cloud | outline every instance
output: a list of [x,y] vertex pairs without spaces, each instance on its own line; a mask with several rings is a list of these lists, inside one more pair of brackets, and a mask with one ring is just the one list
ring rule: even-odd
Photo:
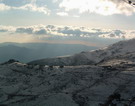
[[0,29],[0,32],[7,32],[9,30],[4,29]]
[[0,32],[6,32],[10,33],[15,32],[16,28],[12,26],[6,26],[0,25]]
[[50,10],[46,8],[46,6],[39,7],[36,5],[30,4],[26,4],[26,5],[19,7],[13,7],[13,9],[25,10],[29,10],[30,11],[43,13],[49,15],[50,14]]
[[17,28],[16,31],[18,33],[24,33],[29,34],[33,34],[33,28],[28,28],[30,27],[26,28]]
[[45,27],[42,27],[39,25],[35,26],[23,27],[17,27],[15,33],[25,34],[38,35],[43,35],[47,34],[47,31]]
[[[79,17],[80,14],[87,13],[94,13],[102,15],[111,15],[116,14],[133,15],[131,14],[135,13],[135,9],[131,6],[122,0],[51,0],[32,0],[0,0],[0,11],[9,10],[23,10],[35,12],[38,12],[49,15],[51,13],[51,9],[53,11],[57,10],[56,14],[60,16],[71,16],[68,14],[72,14],[73,15],[73,17]],[[74,13],[74,16],[73,14],[71,13]]]
[[68,13],[64,12],[58,12],[57,15],[62,16],[68,16]]
[[99,35],[99,37],[103,38],[116,39],[130,39],[135,38],[135,30],[112,30],[108,33]]
[[29,11],[42,13],[48,15],[49,15],[51,11],[45,6],[38,6],[35,4],[27,4],[17,7],[19,6],[15,7],[17,6],[11,6],[3,4],[5,3],[0,3],[0,11],[11,10],[22,10]]
[[12,8],[6,5],[1,3],[0,6],[0,11],[10,10]]
[[121,30],[103,29],[97,28],[99,29],[93,29],[86,27],[67,26],[49,25],[41,25],[25,26],[20,26],[16,27],[12,26],[4,26],[0,25],[0,42],[36,42],[61,43],[67,43],[72,44],[76,42],[76,44],[82,44],[92,46],[91,44],[95,44],[99,47],[114,43],[123,39],[128,39],[135,38],[135,30]]
[[47,33],[48,32],[44,29],[41,29],[37,31],[33,34],[42,35],[46,35]]
[[98,36],[99,35],[109,33],[105,31],[96,31],[88,28],[82,27],[75,27],[67,26],[65,27],[60,28],[56,31],[59,33],[61,33],[65,35],[72,36],[81,37],[85,37]]
[[100,38],[105,39],[130,39],[135,37],[135,30],[119,30],[103,29],[93,29],[85,27],[66,26],[50,25],[37,25],[24,27],[22,26],[18,27],[8,26],[2,26],[1,24],[0,29],[0,33],[8,33],[24,35],[33,35],[31,36],[35,37],[39,38],[40,36],[40,39],[47,38],[47,37],[50,38],[60,38],[58,37],[62,38],[62,37],[78,39],[89,38],[87,39],[91,38],[102,39]]
[[65,9],[65,11],[69,12],[70,11],[75,10],[79,10],[77,11],[81,14],[82,13],[88,12],[89,13],[94,13],[104,15],[122,14],[129,15],[133,14],[135,11],[135,9],[133,7],[126,3],[122,0],[63,0],[59,5],[59,7]]

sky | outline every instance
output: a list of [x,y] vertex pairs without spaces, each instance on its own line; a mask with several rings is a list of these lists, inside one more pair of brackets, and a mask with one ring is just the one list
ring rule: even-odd
[[[5,42],[37,42],[60,43],[67,43],[71,44],[71,43],[102,47],[109,44],[122,40],[134,38],[135,36],[135,8],[128,4],[126,0],[0,0],[0,43]],[[135,0],[132,0],[134,4]]]

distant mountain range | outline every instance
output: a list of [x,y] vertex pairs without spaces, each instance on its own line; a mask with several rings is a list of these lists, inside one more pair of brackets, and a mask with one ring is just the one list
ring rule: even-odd
[[97,49],[97,47],[85,46],[86,45],[74,44],[56,44],[40,43],[1,43],[0,46],[0,62],[2,62],[6,61],[10,59],[14,59],[18,60],[22,62],[28,62],[34,60],[45,58],[55,57],[57,56],[72,55],[76,53],[84,51],[88,51]]

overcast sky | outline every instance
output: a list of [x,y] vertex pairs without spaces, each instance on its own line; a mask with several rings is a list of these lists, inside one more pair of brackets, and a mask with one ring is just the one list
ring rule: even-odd
[[109,40],[113,42],[124,39],[134,38],[135,30],[135,8],[131,6],[122,0],[0,0],[0,42],[46,42],[52,42],[63,41],[63,39],[68,41],[69,40],[74,42],[83,41],[83,43],[98,44],[99,46],[102,41],[103,46],[109,43],[104,43],[103,44],[104,40]]

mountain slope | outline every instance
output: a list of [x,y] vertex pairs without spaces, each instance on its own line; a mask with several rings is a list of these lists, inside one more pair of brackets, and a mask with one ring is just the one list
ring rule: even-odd
[[109,46],[103,49],[96,50],[88,52],[82,52],[78,54],[72,55],[74,56],[61,57],[51,58],[39,60],[33,61],[28,63],[30,64],[34,64],[51,65],[68,65],[66,66],[75,65],[82,65],[97,64],[105,59],[107,59],[109,57],[115,57],[121,55],[123,55],[129,53],[135,52],[135,48],[134,47],[135,43],[135,39],[131,39],[133,40],[121,41],[115,44]]

